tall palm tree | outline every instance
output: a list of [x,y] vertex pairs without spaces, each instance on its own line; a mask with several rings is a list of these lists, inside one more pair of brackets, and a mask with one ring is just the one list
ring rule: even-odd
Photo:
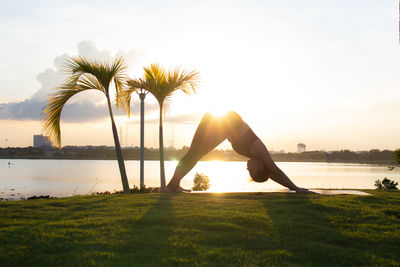
[[69,75],[64,84],[57,88],[55,93],[50,96],[43,112],[44,130],[46,133],[59,148],[61,145],[61,135],[60,120],[63,107],[70,98],[78,93],[88,90],[98,90],[105,94],[107,101],[108,109],[110,117],[116,152],[121,178],[124,192],[129,194],[129,186],[117,131],[112,110],[111,101],[109,90],[111,82],[113,81],[118,95],[124,88],[126,64],[122,58],[117,58],[113,63],[108,62],[90,61],[82,57],[70,58],[66,61],[65,67]]
[[157,64],[151,64],[150,67],[144,67],[144,76],[141,78],[129,81],[130,89],[127,90],[125,94],[121,94],[123,97],[118,100],[125,108],[129,109],[130,97],[130,93],[138,89],[142,89],[152,94],[157,100],[159,104],[159,140],[160,162],[160,171],[161,189],[164,193],[166,188],[164,161],[163,129],[162,119],[171,102],[172,95],[176,92],[180,90],[187,94],[194,92],[195,94],[195,89],[198,87],[199,75],[198,71],[182,71],[178,68],[169,71]]
[[128,113],[129,117],[130,113],[131,93],[136,92],[141,100],[140,111],[141,118],[140,119],[140,189],[144,189],[144,132],[144,101],[146,96],[149,92],[144,89],[140,83],[136,80],[128,80],[128,88],[120,93],[118,102],[124,103],[123,107],[124,106]]

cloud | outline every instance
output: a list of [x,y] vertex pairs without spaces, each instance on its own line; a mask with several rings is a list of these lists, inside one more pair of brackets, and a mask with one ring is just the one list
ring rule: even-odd
[[[54,67],[45,70],[36,76],[41,86],[32,96],[22,101],[16,102],[12,102],[0,104],[0,119],[27,120],[41,120],[41,112],[46,103],[46,100],[56,87],[63,83],[65,77],[63,64],[69,55],[65,54],[53,59]],[[108,111],[104,97],[101,93],[94,91],[78,94],[69,100],[64,109],[61,117],[63,121],[76,122],[82,122],[100,120],[108,117]],[[87,40],[79,43],[77,47],[78,49],[78,55],[89,59],[112,60],[114,57],[110,50],[99,50],[94,42]],[[118,50],[115,56],[122,56],[125,60],[128,66],[128,74],[137,68],[141,68],[140,63],[148,52],[138,49],[132,49],[128,51]],[[131,112],[135,117],[139,112],[139,99],[133,99]],[[145,111],[151,111],[157,108],[157,105],[148,104]],[[115,115],[122,115],[121,110]]]

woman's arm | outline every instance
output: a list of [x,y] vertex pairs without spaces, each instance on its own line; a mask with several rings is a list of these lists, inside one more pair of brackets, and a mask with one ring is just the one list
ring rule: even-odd
[[302,188],[296,186],[289,178],[275,163],[272,159],[267,149],[261,140],[257,139],[252,145],[250,150],[251,150],[252,155],[262,160],[267,169],[271,171],[270,178],[276,182],[290,189],[300,193],[311,193],[309,190]]

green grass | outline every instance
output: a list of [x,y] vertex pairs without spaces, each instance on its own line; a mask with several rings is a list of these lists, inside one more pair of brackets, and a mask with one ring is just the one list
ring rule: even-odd
[[45,200],[0,202],[0,266],[39,265],[43,266],[134,265],[210,265],[214,266],[229,265],[304,265],[308,266],[345,265],[373,265],[400,266],[400,192],[379,192],[371,190],[372,196],[330,196],[275,193],[201,194],[150,194],[83,196]]

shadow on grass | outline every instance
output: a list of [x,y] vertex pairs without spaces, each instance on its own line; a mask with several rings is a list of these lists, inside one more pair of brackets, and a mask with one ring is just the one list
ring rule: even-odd
[[123,241],[119,250],[122,254],[121,262],[138,265],[148,265],[165,263],[165,258],[171,250],[170,240],[175,224],[175,218],[171,202],[175,195],[169,194],[158,194],[158,199],[151,206],[138,220],[134,221],[128,219],[124,220],[123,225],[124,229],[121,240]]
[[332,209],[312,203],[307,195],[299,195],[291,196],[286,194],[280,199],[276,199],[275,201],[263,200],[263,204],[267,213],[275,227],[279,245],[280,248],[287,252],[287,260],[297,263],[301,262],[307,265],[314,264],[323,265],[328,263],[341,265],[347,263],[352,257],[351,253],[344,255],[337,255],[335,252],[336,247],[341,247],[346,246],[347,241],[335,227],[330,222],[326,214],[332,212]]
[[[290,196],[286,195],[276,201],[262,200],[266,212],[272,221],[276,229],[278,236],[280,248],[287,252],[288,260],[294,263],[300,263],[306,265],[330,265],[347,266],[377,264],[391,265],[399,259],[393,252],[382,246],[386,242],[381,240],[373,240],[373,237],[368,235],[369,230],[375,231],[376,229],[370,227],[366,219],[369,215],[362,214],[357,208],[357,199],[361,199],[364,201],[375,201],[375,198],[358,197],[356,198],[350,196],[342,198],[344,209],[340,204],[326,206],[318,203],[318,198],[329,198],[329,196],[295,195]],[[346,206],[353,201],[354,207],[349,209]],[[340,230],[337,225],[341,226]]]

